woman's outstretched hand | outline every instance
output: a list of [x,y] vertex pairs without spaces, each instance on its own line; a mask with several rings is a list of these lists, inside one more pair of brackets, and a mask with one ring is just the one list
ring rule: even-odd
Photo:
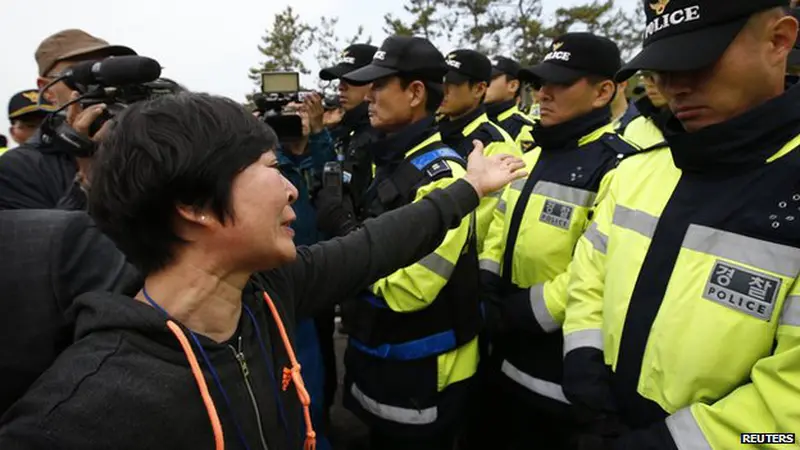
[[524,161],[517,157],[505,154],[499,154],[488,157],[484,155],[484,146],[479,140],[473,140],[474,147],[468,158],[467,172],[464,179],[471,184],[476,191],[479,197],[483,197],[502,188],[514,180],[527,176]]

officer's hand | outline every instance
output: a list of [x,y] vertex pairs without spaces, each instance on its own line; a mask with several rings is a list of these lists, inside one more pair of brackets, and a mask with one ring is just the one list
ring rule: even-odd
[[320,95],[316,93],[311,93],[304,98],[304,108],[308,115],[310,133],[315,134],[320,133],[324,127],[324,109]]
[[527,176],[525,169],[525,164],[523,160],[514,156],[503,154],[486,157],[484,153],[484,146],[479,140],[473,140],[474,150],[469,154],[466,179],[475,189],[479,198],[501,189],[509,183],[517,179]]

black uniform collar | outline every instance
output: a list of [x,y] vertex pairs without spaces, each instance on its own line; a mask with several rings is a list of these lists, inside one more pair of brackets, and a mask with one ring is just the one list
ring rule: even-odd
[[485,106],[481,105],[478,108],[455,120],[445,119],[439,122],[438,127],[442,135],[444,141],[448,141],[448,139],[457,138],[463,138],[463,130],[482,115],[486,112]]
[[436,133],[435,120],[433,116],[428,116],[423,119],[408,125],[378,142],[372,147],[375,164],[377,166],[387,165],[401,161],[405,158],[406,153]]
[[768,101],[745,113],[728,121],[707,127],[692,133],[687,133],[677,119],[670,119],[665,137],[670,147],[675,165],[684,171],[697,172],[729,171],[735,168],[744,168],[761,165],[800,131],[800,86],[795,85],[781,95]]
[[611,117],[611,111],[609,106],[596,109],[584,115],[554,126],[545,127],[541,125],[541,122],[537,121],[531,132],[534,142],[544,150],[563,149],[570,149],[578,147],[578,143],[580,139],[595,130],[610,123]]
[[497,121],[498,116],[511,109],[516,107],[516,100],[509,100],[506,101],[488,104],[486,106],[486,111],[491,121]]

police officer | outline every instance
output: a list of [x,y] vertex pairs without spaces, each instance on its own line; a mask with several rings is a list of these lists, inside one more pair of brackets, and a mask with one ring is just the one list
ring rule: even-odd
[[[414,264],[380,279],[343,311],[351,332],[346,358],[345,405],[369,425],[372,449],[451,449],[471,378],[476,371],[478,359],[477,336],[481,320],[477,294],[477,252],[471,217],[467,217],[453,228],[436,251]],[[371,125],[388,136],[374,146],[375,178],[367,193],[366,204],[371,217],[418,200],[428,192],[449,185],[464,175],[464,158],[443,143],[433,116],[441,101],[440,84],[447,68],[443,56],[428,40],[417,37],[392,36],[385,40],[370,65],[343,76],[350,85],[373,84],[367,96]]]
[[533,122],[518,106],[523,87],[519,79],[520,64],[513,59],[501,56],[497,56],[491,60],[492,68],[491,81],[486,92],[485,102],[487,113],[491,121],[495,122],[503,128],[523,151],[532,150],[532,139],[529,133],[533,126]]
[[[378,139],[378,132],[370,126],[365,97],[370,88],[369,84],[357,87],[340,78],[345,74],[367,65],[371,62],[377,47],[367,44],[354,44],[349,46],[342,52],[336,65],[321,70],[319,74],[320,79],[328,81],[338,80],[339,104],[346,111],[339,125],[332,130],[337,157],[342,162],[346,194],[350,196],[356,210],[360,206],[358,200],[362,198],[372,179],[372,158],[369,146]],[[335,236],[341,234],[341,230],[324,230]]]
[[641,79],[646,93],[635,102],[639,115],[626,124],[619,124],[618,133],[641,148],[646,149],[652,149],[666,145],[663,135],[668,121],[673,118],[663,96],[655,85],[654,74],[647,72],[642,72]]
[[11,124],[9,131],[11,137],[18,145],[22,145],[32,137],[40,126],[46,115],[55,108],[46,101],[43,101],[41,107],[39,104],[39,92],[35,89],[29,89],[17,93],[10,98],[8,106],[8,118]]
[[539,89],[537,99],[541,106],[541,117],[532,131],[537,147],[523,156],[530,176],[515,182],[506,189],[496,209],[480,260],[482,289],[488,303],[488,317],[492,338],[491,372],[495,374],[492,388],[497,405],[489,409],[492,420],[501,422],[486,432],[490,440],[484,448],[519,448],[535,436],[535,443],[549,449],[565,448],[568,436],[578,427],[561,388],[562,335],[560,331],[567,295],[568,269],[576,242],[589,225],[596,199],[603,193],[620,158],[637,150],[618,136],[611,121],[611,103],[616,91],[614,75],[620,67],[620,51],[614,41],[588,33],[568,33],[556,39],[542,63],[521,72],[521,76],[532,81]]
[[[676,0],[655,2],[646,0],[647,23],[643,51],[617,75],[622,80],[638,70],[654,71],[656,83],[675,116],[665,136],[670,148],[632,156],[620,164],[592,225],[576,247],[565,324],[564,392],[569,400],[608,418],[617,414],[630,431],[615,437],[599,430],[583,439],[584,448],[673,449],[777,448],[797,442],[800,424],[800,225],[797,219],[800,206],[800,115],[798,87],[784,88],[784,71],[799,27],[796,19],[786,14],[786,0]],[[748,433],[784,433],[768,436]]]
[[[369,84],[361,86],[352,85],[341,78],[345,74],[369,64],[377,48],[370,44],[357,43],[349,46],[339,55],[339,59],[334,66],[322,69],[319,74],[320,79],[327,81],[338,80],[338,103],[345,113],[339,124],[331,130],[337,160],[342,164],[343,184],[341,191],[326,189],[322,189],[317,192],[314,199],[318,220],[318,229],[328,236],[342,236],[356,223],[356,215],[361,213],[361,201],[372,179],[372,152],[370,147],[378,138],[378,132],[370,126],[365,97],[370,88]],[[338,385],[337,367],[334,341],[335,313],[332,308],[327,314],[321,314],[315,319],[325,368],[325,414],[329,415]]]
[[[509,134],[496,124],[489,120],[483,103],[492,71],[491,63],[487,57],[475,50],[455,50],[447,55],[445,59],[449,69],[444,78],[444,97],[438,112],[443,116],[438,125],[444,143],[465,157],[471,151],[474,139],[481,141],[485,147],[485,154],[490,155],[501,153],[522,156],[521,152]],[[482,249],[484,240],[493,211],[499,199],[499,195],[485,197],[476,211],[478,250]]]

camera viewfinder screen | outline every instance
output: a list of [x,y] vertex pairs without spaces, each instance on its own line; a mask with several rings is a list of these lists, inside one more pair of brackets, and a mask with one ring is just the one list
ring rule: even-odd
[[293,93],[299,90],[299,73],[262,73],[262,93]]

